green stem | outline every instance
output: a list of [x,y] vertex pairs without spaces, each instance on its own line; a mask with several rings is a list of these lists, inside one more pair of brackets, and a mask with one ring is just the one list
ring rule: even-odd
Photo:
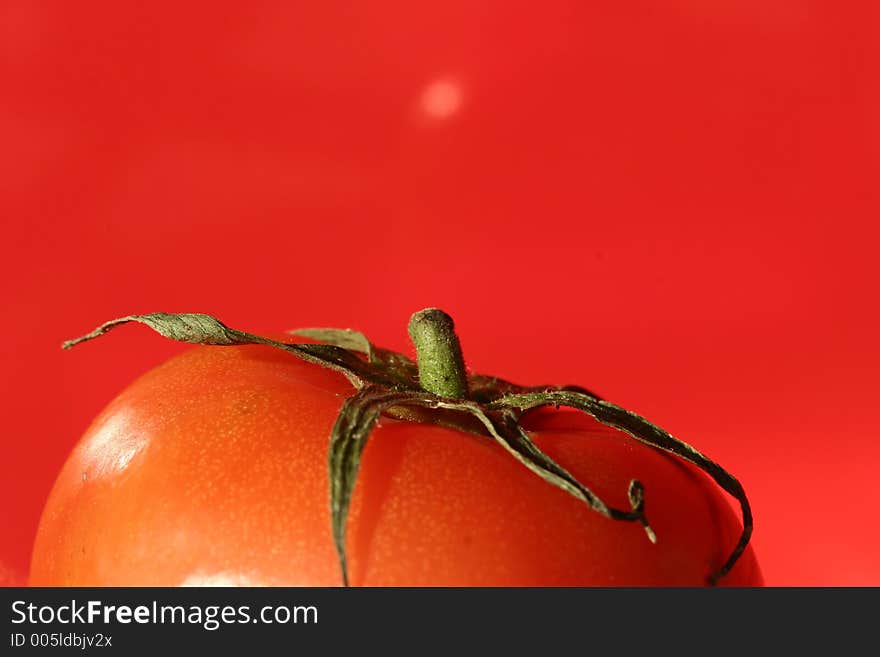
[[424,391],[449,399],[464,400],[468,398],[467,378],[459,340],[455,333],[453,320],[447,313],[435,308],[427,308],[412,315],[408,327],[408,331],[416,350],[420,385]]

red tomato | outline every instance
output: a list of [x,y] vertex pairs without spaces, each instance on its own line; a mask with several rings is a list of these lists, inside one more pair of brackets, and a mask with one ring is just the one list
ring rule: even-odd
[[[343,399],[353,392],[343,376],[266,345],[194,348],[148,372],[115,399],[92,424],[63,467],[44,510],[33,553],[31,585],[340,585],[340,570],[331,533],[328,499],[328,437]],[[700,585],[726,558],[739,536],[740,522],[715,484],[693,467],[643,445],[574,411],[535,411],[525,423],[539,446],[611,504],[625,508],[627,484],[634,477],[644,482],[646,507],[659,542],[651,544],[639,524],[609,520],[527,470],[491,439],[446,428],[382,418],[365,449],[349,515],[347,540],[350,580],[352,585]],[[760,585],[761,576],[750,547],[721,584]]]

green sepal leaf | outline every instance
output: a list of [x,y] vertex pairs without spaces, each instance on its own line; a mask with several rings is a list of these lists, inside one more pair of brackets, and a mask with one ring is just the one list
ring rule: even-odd
[[174,314],[159,312],[145,315],[131,315],[106,322],[89,333],[78,338],[66,341],[62,345],[62,349],[69,349],[83,342],[95,339],[116,327],[131,322],[142,323],[167,338],[188,343],[210,345],[232,345],[246,342],[240,333],[229,328],[212,316],[195,313]]
[[305,360],[342,373],[357,389],[368,383],[400,388],[401,384],[399,377],[391,375],[383,369],[375,367],[362,359],[355,353],[344,348],[329,344],[289,344],[230,328],[210,315],[193,313],[176,314],[160,312],[142,315],[132,315],[112,320],[103,324],[84,336],[64,342],[61,348],[68,349],[83,342],[98,338],[114,328],[132,322],[144,324],[166,338],[193,344],[226,346],[233,345],[262,344],[283,350]]
[[372,363],[374,359],[372,344],[363,333],[350,329],[324,328],[302,328],[287,331],[291,334],[312,339],[366,355]]
[[554,461],[533,442],[526,431],[520,426],[517,415],[509,409],[501,411],[485,411],[480,405],[471,403],[453,403],[441,402],[436,405],[440,408],[467,411],[479,419],[484,425],[491,436],[506,450],[523,465],[546,481],[585,503],[593,510],[610,519],[626,521],[637,521],[642,524],[650,541],[656,543],[656,536],[644,515],[643,488],[639,481],[631,480],[628,493],[632,508],[631,512],[610,507],[593,492],[581,483],[570,473]]
[[[418,368],[415,362],[403,354],[378,347],[372,344],[363,333],[349,329],[323,328],[305,328],[288,331],[290,334],[310,338],[326,344],[363,354],[366,356],[376,375],[380,374],[387,381],[393,382],[397,388],[401,388],[418,390]],[[374,376],[373,381],[378,382]]]
[[574,391],[590,396],[596,399],[601,399],[597,394],[583,387],[571,385],[565,386],[544,385],[534,386],[523,386],[497,377],[472,373],[468,376],[470,399],[480,403],[489,403],[497,401],[506,395],[550,391]]
[[343,403],[331,433],[329,453],[330,506],[332,531],[342,574],[343,586],[349,586],[346,541],[346,526],[349,508],[356,481],[362,453],[370,434],[381,414],[390,407],[413,398],[413,393],[389,391],[378,386],[365,386]]
[[632,505],[632,510],[627,512],[608,506],[593,492],[581,483],[571,474],[555,462],[536,445],[521,426],[516,415],[510,412],[501,412],[499,420],[494,424],[499,431],[495,438],[524,465],[547,481],[586,503],[595,511],[613,520],[638,521],[642,524],[650,541],[656,544],[656,536],[643,513],[643,485],[636,480],[631,480],[628,491],[628,496]]
[[750,539],[753,528],[753,519],[750,505],[741,483],[718,464],[708,458],[690,445],[674,437],[664,430],[638,415],[612,403],[570,390],[548,390],[541,392],[506,395],[489,406],[500,409],[515,409],[523,412],[542,406],[564,406],[583,411],[602,423],[625,433],[637,440],[652,447],[671,453],[695,465],[705,472],[723,489],[740,503],[743,521],[743,530],[737,543],[725,563],[708,578],[713,585],[730,570],[744,551]]

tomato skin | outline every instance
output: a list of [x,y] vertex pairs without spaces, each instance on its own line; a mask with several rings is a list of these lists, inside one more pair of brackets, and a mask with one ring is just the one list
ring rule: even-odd
[[[43,512],[31,563],[30,584],[39,586],[250,585],[336,586],[342,582],[330,528],[327,470],[328,437],[342,400],[353,391],[346,378],[266,346],[196,347],[151,370],[120,394],[96,419],[65,463]],[[365,449],[348,522],[349,571],[352,585],[473,586],[704,585],[708,574],[722,563],[738,538],[740,522],[714,483],[689,465],[641,445],[575,412],[541,411],[527,425],[540,447],[611,504],[627,509],[626,490],[631,477],[645,483],[647,513],[658,536],[658,544],[650,543],[639,525],[608,520],[524,468],[492,440],[447,429],[383,419]],[[721,584],[758,585],[763,582],[751,547]]]

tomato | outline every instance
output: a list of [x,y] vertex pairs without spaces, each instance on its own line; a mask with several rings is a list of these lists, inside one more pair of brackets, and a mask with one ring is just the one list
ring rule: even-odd
[[[60,472],[42,516],[31,561],[30,584],[41,586],[198,585],[283,585],[336,586],[341,582],[328,508],[328,438],[344,399],[353,393],[346,377],[267,345],[197,346],[146,373],[111,402],[88,429]],[[645,507],[658,541],[653,544],[638,523],[613,521],[526,469],[493,439],[449,428],[382,417],[365,446],[347,520],[348,571],[351,585],[437,586],[700,585],[724,562],[742,529],[738,518],[712,480],[690,465],[574,411],[541,409],[526,416],[522,423],[538,446],[612,506],[627,507],[627,483],[636,476],[645,486]],[[720,584],[759,585],[762,578],[750,546]]]

